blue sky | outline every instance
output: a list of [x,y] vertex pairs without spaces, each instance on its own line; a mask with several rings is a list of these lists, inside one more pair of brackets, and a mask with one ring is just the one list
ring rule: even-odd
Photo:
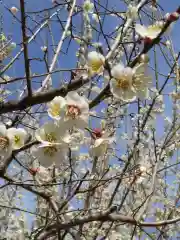
[[[3,22],[4,22],[3,26],[5,34],[11,36],[14,42],[20,43],[21,29],[19,24],[15,24],[13,19],[9,13],[5,11]],[[67,55],[61,54],[58,63],[58,67],[63,68],[71,68],[76,67],[76,53],[78,46],[74,41],[70,46],[69,51]],[[43,30],[33,43],[29,45],[29,53],[31,58],[35,58],[37,56],[43,56],[43,52],[41,51],[40,47],[46,45],[46,40],[48,33],[46,30]],[[52,6],[52,0],[27,0],[26,10],[29,12],[34,11],[34,9],[38,10],[46,8]],[[24,76],[23,53],[19,60],[15,62],[14,66],[6,73],[12,77],[16,76]],[[159,3],[163,6],[165,13],[173,11],[177,8],[180,3],[179,0],[160,0]],[[175,25],[172,31],[172,38],[174,43],[175,49],[177,52],[180,50],[179,39],[180,20]],[[31,61],[32,72],[39,73],[45,73],[45,64],[35,61]],[[56,87],[60,85],[61,79],[68,80],[68,73],[59,73],[53,75],[53,82]],[[61,32],[59,26],[54,24],[52,29],[54,40],[56,44],[61,36]],[[19,8],[19,0],[3,0],[8,7],[15,6]],[[25,207],[32,207],[31,203],[34,197],[30,194],[28,192],[25,196],[26,200],[25,203]],[[159,71],[167,73],[167,68],[165,64],[162,60],[161,56],[159,53],[158,62],[163,62],[159,66]],[[111,21],[106,22],[107,32],[114,27],[117,22],[113,17]],[[116,6],[116,11],[117,9],[121,10],[120,1],[116,0],[112,0],[110,4]],[[167,99],[167,105],[166,110],[169,115],[172,107],[171,106]],[[35,25],[32,19],[29,18],[28,20],[31,25],[31,29]],[[61,17],[64,17],[64,21],[66,18],[66,14],[62,9],[61,13]],[[14,89],[18,89],[20,85],[16,82],[13,86]],[[21,46],[17,46],[17,49],[13,53],[13,57],[19,50]],[[36,88],[39,87],[39,84],[34,82],[32,87]],[[68,43],[66,39],[63,50],[65,51]],[[79,19],[76,19],[76,24],[80,26],[80,22]],[[158,121],[159,128],[159,133],[163,132]],[[52,41],[50,37],[48,37],[48,41]],[[19,18],[19,13],[18,12],[17,17]],[[42,20],[39,17],[38,21]],[[79,2],[84,2],[81,0],[79,0]],[[102,0],[102,3],[106,1]],[[50,54],[50,58],[52,57]],[[12,86],[10,87],[12,90]]]

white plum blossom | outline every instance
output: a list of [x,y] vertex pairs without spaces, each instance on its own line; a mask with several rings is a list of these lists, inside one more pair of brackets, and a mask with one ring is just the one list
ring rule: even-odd
[[110,147],[115,139],[115,137],[113,136],[111,136],[111,134],[107,132],[103,131],[101,133],[101,130],[95,129],[92,134],[95,139],[94,143],[90,148],[90,154],[94,157],[98,157],[102,156],[107,153],[107,149],[110,148]]
[[84,96],[80,96],[77,92],[73,91],[72,91],[68,93],[65,98],[67,106],[66,107],[66,112],[64,118],[64,122],[66,123],[66,127],[69,128],[75,127],[80,129],[84,129],[88,125],[89,113],[89,106],[88,101]]
[[48,111],[48,114],[52,119],[59,120],[64,116],[66,109],[66,101],[63,97],[59,96],[58,96],[56,97],[55,97],[52,101],[47,104],[48,108],[47,113]]
[[145,63],[141,63],[133,69],[134,73],[133,78],[133,86],[136,92],[137,97],[139,97],[141,99],[147,99],[149,96],[149,90],[148,88],[152,82],[152,77],[147,74],[147,64]]
[[7,135],[10,140],[11,140],[12,148],[14,150],[21,149],[19,148],[23,147],[28,137],[28,135],[25,129],[21,128],[9,128],[7,131]]
[[66,128],[65,131],[70,128],[75,127],[81,129],[85,128],[88,124],[89,114],[89,105],[88,100],[84,96],[80,96],[77,92],[73,91],[72,91],[67,94],[65,98],[60,97],[56,97],[49,103],[48,104],[48,114],[52,119],[57,120],[61,126],[61,123],[65,123],[64,128]]
[[110,84],[110,89],[112,93],[115,98],[120,99],[124,101],[134,101],[136,98],[136,92],[132,84],[133,76],[134,73],[132,68],[128,67],[125,67],[121,64],[115,65],[112,69],[111,73],[113,78],[111,79]]
[[91,75],[95,74],[99,74],[103,72],[104,68],[105,59],[103,55],[95,51],[91,51],[90,53],[89,51],[87,58],[87,63],[90,76]]
[[110,83],[111,92],[115,98],[120,99],[124,101],[133,101],[138,97],[143,99],[147,99],[149,96],[149,92],[148,88],[152,82],[152,78],[147,73],[147,65],[146,63],[142,63],[133,68],[133,69],[129,67],[125,67],[121,64],[119,64],[114,67],[113,67],[111,72],[113,77]]
[[157,37],[160,33],[162,31],[163,25],[158,23],[154,25],[150,25],[146,27],[146,26],[140,24],[136,24],[135,27],[135,31],[143,38],[148,38],[153,39]]
[[58,166],[66,159],[68,150],[68,145],[62,140],[65,135],[66,134],[64,130],[65,130],[64,125],[59,125],[59,126],[52,122],[48,122],[50,123],[45,123],[41,128],[37,130],[35,134],[36,138],[41,144],[35,149],[34,149],[33,153],[37,158],[42,166],[47,167],[52,166],[50,165],[54,164]]
[[27,133],[24,129],[20,128],[16,129],[17,128],[12,128],[6,129],[6,126],[2,123],[0,123],[0,159],[6,159],[11,156],[13,150],[16,150],[21,148],[24,144],[27,139]]
[[11,141],[8,137],[7,135],[7,131],[6,126],[2,123],[0,123],[0,159],[5,159],[9,157],[10,157],[10,156],[12,153],[12,146]]

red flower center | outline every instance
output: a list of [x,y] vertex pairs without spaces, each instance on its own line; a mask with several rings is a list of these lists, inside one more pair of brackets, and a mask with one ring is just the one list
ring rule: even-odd
[[79,109],[80,108],[74,105],[68,105],[68,106],[67,110],[66,115],[72,118],[72,119],[76,119],[78,115],[79,116],[81,114],[81,110]]

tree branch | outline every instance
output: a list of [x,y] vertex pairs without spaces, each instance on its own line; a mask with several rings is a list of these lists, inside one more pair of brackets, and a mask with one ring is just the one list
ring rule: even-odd
[[26,77],[28,93],[29,97],[32,96],[32,90],[31,86],[30,71],[28,55],[28,48],[27,44],[28,44],[27,40],[28,40],[26,33],[26,24],[25,7],[24,0],[20,0],[21,12],[21,17],[22,33],[23,42],[24,54],[24,59],[25,67]]
[[45,103],[51,101],[54,97],[59,96],[63,96],[63,97],[70,91],[76,90],[83,86],[85,84],[90,81],[88,78],[85,78],[81,77],[81,78],[72,82],[66,87],[62,87],[59,89],[50,90],[46,92],[36,94],[36,95],[30,97],[26,97],[19,101],[10,101],[6,103],[1,103],[0,108],[0,114],[6,113],[19,110],[23,110],[27,108],[27,107],[31,107],[35,105]]
[[174,223],[176,223],[180,221],[180,217],[169,220],[160,221],[156,222],[140,222],[136,221],[133,217],[116,214],[112,213],[116,210],[116,207],[113,207],[108,210],[103,212],[87,216],[86,216],[82,218],[71,220],[67,222],[57,225],[56,223],[54,224],[49,225],[42,234],[39,235],[38,240],[42,240],[45,239],[53,233],[54,233],[55,229],[61,230],[65,230],[70,228],[74,226],[80,225],[91,222],[96,221],[107,222],[105,221],[116,222],[114,221],[122,222],[128,224],[135,225],[143,227],[155,227],[167,225]]

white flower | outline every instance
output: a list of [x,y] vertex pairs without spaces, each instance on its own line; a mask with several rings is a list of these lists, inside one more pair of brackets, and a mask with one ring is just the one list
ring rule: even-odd
[[88,124],[89,114],[89,106],[88,101],[84,96],[80,96],[77,92],[73,91],[72,91],[68,93],[65,98],[67,106],[66,107],[66,112],[64,117],[64,121],[66,124],[67,128],[70,128],[75,127],[81,129],[85,128]]
[[145,63],[141,63],[132,70],[134,70],[133,81],[133,86],[135,90],[138,97],[142,99],[147,99],[149,96],[149,92],[148,88],[152,82],[152,77],[148,75],[147,74],[147,64]]
[[37,140],[41,142],[41,146],[40,144],[33,152],[34,154],[38,159],[41,165],[45,167],[50,167],[54,162],[56,166],[59,166],[66,158],[68,151],[68,145],[62,140],[65,135],[65,130],[64,125],[60,125],[58,126],[51,122],[52,123],[47,123],[42,126],[41,128],[36,131],[35,135]]
[[113,78],[110,82],[110,88],[112,93],[115,98],[120,99],[124,101],[134,101],[136,98],[136,94],[135,89],[134,89],[132,84],[133,74],[134,73],[132,68],[128,67],[125,67],[121,64],[119,64],[112,68],[112,69],[111,73],[113,77]]
[[115,138],[110,136],[110,134],[106,132],[102,132],[102,133],[96,131],[95,136],[97,136],[97,137],[94,142],[94,143],[90,148],[90,154],[94,157],[98,157],[102,156],[107,153],[107,150],[111,145],[115,139]]
[[128,9],[126,13],[127,18],[129,18],[133,20],[136,20],[138,17],[138,8],[137,7],[130,4],[128,7]]
[[11,156],[12,152],[12,146],[11,141],[8,137],[7,135],[7,131],[6,126],[2,123],[0,123],[0,159],[6,159]]
[[24,145],[26,141],[28,136],[26,131],[24,129],[20,128],[9,128],[7,131],[7,135],[10,140],[11,140],[12,148],[14,150],[20,149]]
[[156,38],[162,30],[163,26],[164,25],[160,24],[156,23],[158,24],[148,26],[148,27],[138,24],[135,25],[135,29],[138,34],[143,38],[147,38],[145,37],[152,39]]
[[66,101],[63,97],[59,96],[57,97],[56,97],[49,103],[48,104],[48,115],[52,118],[56,120],[60,120],[64,115],[66,110]]
[[87,57],[87,61],[89,72],[90,75],[97,74],[99,74],[103,72],[104,68],[105,59],[103,55],[95,51],[91,51],[93,52],[89,52]]

